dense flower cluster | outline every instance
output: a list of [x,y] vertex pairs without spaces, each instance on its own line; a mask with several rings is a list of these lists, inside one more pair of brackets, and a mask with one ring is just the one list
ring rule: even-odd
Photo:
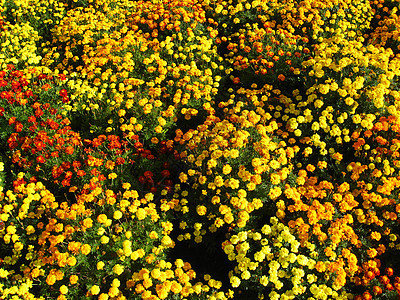
[[0,3],[0,285],[1,299],[255,299],[352,299],[356,300],[393,299],[400,295],[399,243],[400,191],[400,2],[396,0],[275,1],[209,0],[76,0],[72,1],[4,0]]

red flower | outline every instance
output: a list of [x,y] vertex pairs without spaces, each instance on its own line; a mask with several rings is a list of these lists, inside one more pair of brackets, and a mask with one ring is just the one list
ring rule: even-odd
[[64,81],[65,79],[66,81],[66,75],[62,74],[59,74],[58,76],[60,80]]
[[236,78],[232,78],[234,79],[232,80],[234,84],[239,84],[240,82],[240,78],[238,77],[234,77]]
[[121,157],[118,157],[116,160],[116,164],[119,165],[124,164],[125,163],[125,159]]
[[23,128],[23,124],[19,122],[17,122],[15,126],[16,133],[17,132],[21,132]]
[[15,116],[10,118],[8,123],[10,124],[8,125],[11,125],[15,123],[16,121],[16,117]]
[[161,173],[162,176],[165,177],[169,177],[170,175],[170,171],[168,170],[163,170]]
[[25,93],[26,98],[27,97],[29,97],[33,96],[33,92],[31,90],[27,90]]
[[87,174],[86,173],[84,170],[79,170],[77,173],[77,175],[81,177]]
[[153,173],[150,171],[145,171],[144,174],[145,177],[148,178],[152,178],[153,177]]
[[45,163],[45,158],[41,155],[37,157],[36,160],[38,163]]
[[68,96],[68,93],[66,89],[63,89],[59,91],[59,95],[62,97],[64,97]]

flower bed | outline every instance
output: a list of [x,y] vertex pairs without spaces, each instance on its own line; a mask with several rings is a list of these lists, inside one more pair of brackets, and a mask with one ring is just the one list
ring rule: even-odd
[[400,297],[399,223],[400,207],[400,70],[399,0],[355,1],[296,1],[120,0],[28,1],[1,0],[0,5],[0,287],[1,299],[300,299],[396,299]]

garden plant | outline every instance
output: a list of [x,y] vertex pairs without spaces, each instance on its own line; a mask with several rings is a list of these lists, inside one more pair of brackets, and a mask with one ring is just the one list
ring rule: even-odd
[[400,299],[400,0],[27,0],[0,0],[0,299],[71,299],[216,300],[239,299],[303,300],[332,299],[345,300]]

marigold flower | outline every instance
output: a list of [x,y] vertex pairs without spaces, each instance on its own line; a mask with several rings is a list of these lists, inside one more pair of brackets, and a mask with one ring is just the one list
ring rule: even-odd
[[83,244],[81,247],[81,253],[85,255],[88,255],[91,251],[91,246],[88,244]]
[[115,274],[120,275],[124,272],[124,266],[120,265],[121,264],[117,264],[112,268],[114,269],[112,269]]

